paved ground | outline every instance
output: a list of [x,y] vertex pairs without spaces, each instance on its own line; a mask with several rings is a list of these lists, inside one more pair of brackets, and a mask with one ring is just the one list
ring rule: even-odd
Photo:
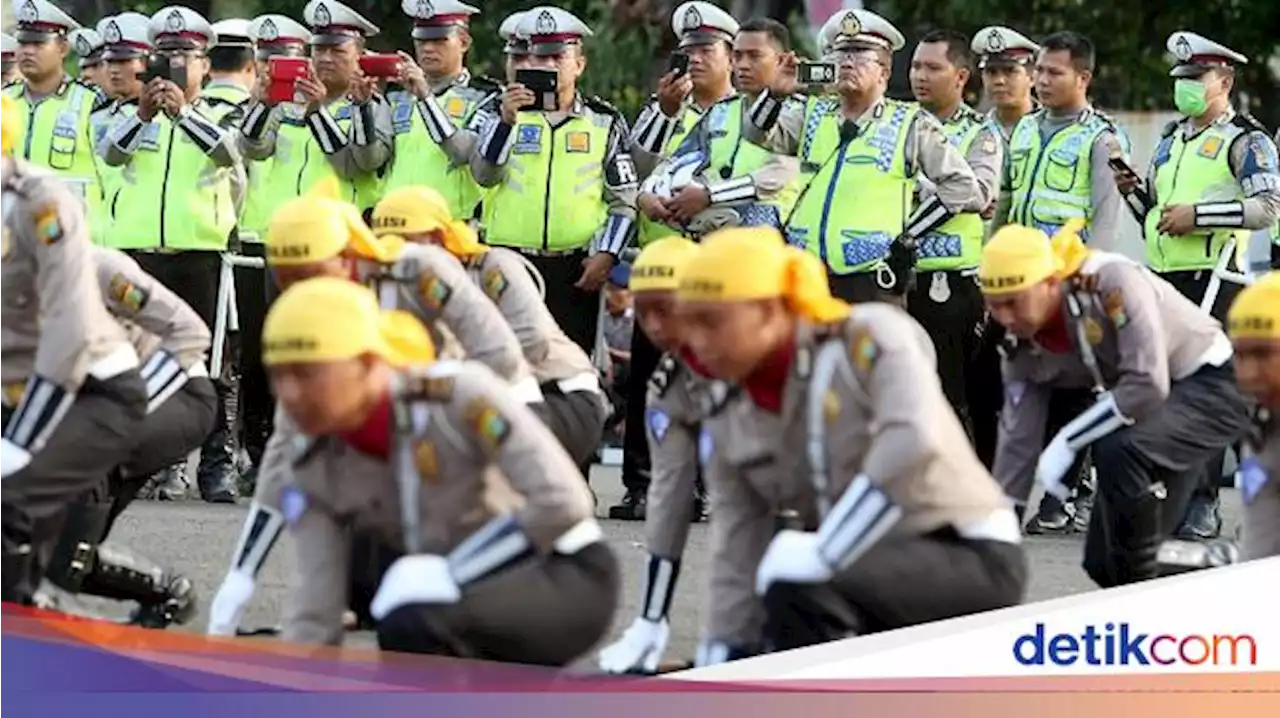
[[[199,502],[165,503],[137,501],[121,519],[113,540],[168,566],[178,568],[197,582],[203,612],[187,630],[203,630],[206,621],[204,610],[226,568],[245,514],[244,507],[214,506]],[[1032,566],[1030,600],[1042,600],[1091,590],[1094,586],[1079,568],[1081,537],[1030,537],[1027,544]],[[698,577],[706,574],[708,533],[704,524],[693,529],[672,614],[673,626],[669,657],[691,657],[698,638],[704,588]],[[622,607],[615,623],[615,634],[621,632],[636,614],[644,557],[642,523],[604,521],[606,532],[626,570]],[[287,537],[279,543],[260,578],[258,590],[246,619],[247,626],[273,625],[279,622],[291,568],[292,547]],[[618,469],[597,467],[592,480],[600,496],[601,514],[621,497]],[[1228,535],[1234,535],[1239,515],[1239,502],[1233,490],[1223,497]],[[369,635],[355,635],[354,641],[369,642]]]

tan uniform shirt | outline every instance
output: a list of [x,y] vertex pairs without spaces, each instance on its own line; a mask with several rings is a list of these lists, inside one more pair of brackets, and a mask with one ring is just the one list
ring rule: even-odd
[[158,349],[163,349],[173,356],[184,370],[203,362],[211,344],[211,331],[197,313],[183,300],[147,273],[132,258],[118,250],[95,246],[91,249],[97,266],[97,279],[108,309],[122,324],[141,358],[145,359]]
[[[1280,555],[1280,420],[1270,412],[1259,411],[1254,424],[1255,438],[1250,442],[1249,451],[1240,469],[1245,497],[1243,524],[1243,552],[1245,560],[1261,559]],[[1253,496],[1253,482],[1262,482]]]
[[[849,361],[836,372],[824,403],[826,457],[830,471],[825,498],[834,504],[857,475],[866,474],[904,513],[892,532],[900,535],[923,534],[950,525],[962,534],[1003,514],[1013,519],[1008,501],[971,449],[965,430],[950,407],[936,374],[935,350],[925,331],[902,310],[880,302],[856,306],[845,325],[820,330],[846,349]],[[764,611],[754,591],[755,573],[775,530],[775,518],[793,512],[807,530],[816,530],[820,522],[807,454],[809,373],[822,336],[814,326],[802,325],[797,336],[796,352],[783,393],[781,413],[760,409],[744,391],[703,424],[709,434],[700,450],[712,499],[712,554],[709,638],[733,645],[750,645],[759,641]]]
[[[422,551],[443,556],[495,516],[512,512],[538,552],[549,552],[556,539],[593,514],[593,502],[584,478],[549,430],[522,404],[510,398],[502,382],[484,367],[472,362],[450,362],[402,374],[395,400],[414,425],[401,428],[409,437],[392,442],[392,452],[410,452],[420,491]],[[315,441],[295,462],[293,483],[281,489],[281,510],[296,540],[298,581],[287,611],[285,638],[290,641],[338,644],[343,637],[342,615],[346,605],[351,530],[373,531],[392,546],[404,547],[399,485],[392,461],[362,454],[334,438]]]
[[1073,319],[1065,296],[1062,308],[1074,351],[1063,354],[1049,352],[1033,342],[1019,341],[1007,350],[1002,369],[1005,393],[994,474],[1011,496],[1021,500],[1029,496],[1037,462],[1043,446],[1050,396],[1054,388],[1091,388],[1097,382],[1085,362],[1080,340],[1083,335],[1096,359],[1102,387],[1111,391],[1122,415],[1139,422],[1159,409],[1168,395],[1171,382],[1188,377],[1206,363],[1221,364],[1231,357],[1231,347],[1217,322],[1151,271],[1120,255],[1094,251],[1082,267],[1075,280],[1082,319]]
[[667,354],[660,361],[650,379],[646,400],[646,430],[651,462],[651,480],[648,491],[645,529],[647,550],[649,554],[675,561],[681,559],[693,517],[695,490],[699,467],[697,448],[701,422],[713,408],[726,400],[729,391],[725,384],[699,375],[673,356]]
[[473,259],[466,268],[473,280],[494,303],[518,339],[523,355],[540,383],[584,375],[597,376],[589,355],[565,335],[543,300],[535,283],[526,260],[514,251],[503,248],[492,248]]
[[82,205],[59,179],[21,160],[5,158],[3,165],[3,275],[2,380],[7,388],[37,375],[66,391],[76,392],[97,362],[130,345],[124,330],[112,319],[103,303]]

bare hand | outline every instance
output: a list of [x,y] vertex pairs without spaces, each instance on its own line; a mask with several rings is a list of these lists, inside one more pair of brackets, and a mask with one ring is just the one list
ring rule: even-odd
[[348,92],[348,96],[351,101],[358,104],[363,104],[369,102],[373,97],[378,88],[378,78],[369,77],[361,75],[352,80]]
[[295,93],[301,95],[308,114],[318,111],[325,103],[327,92],[325,85],[312,75],[308,75],[295,81]]
[[645,216],[654,221],[667,223],[671,219],[671,215],[664,201],[656,195],[649,193],[641,193],[637,199],[637,207]]
[[162,81],[158,78],[154,78],[144,86],[139,96],[139,104],[137,112],[138,117],[146,122],[150,122],[160,110],[161,106],[157,100],[156,91]]
[[1193,205],[1168,205],[1162,211],[1157,226],[1159,232],[1172,236],[1181,236],[1191,234],[1195,229],[1195,209]]
[[154,82],[158,83],[154,89],[154,100],[164,111],[169,116],[176,117],[186,102],[185,92],[171,81],[159,78]]
[[677,117],[686,97],[693,91],[692,81],[688,73],[679,74],[673,69],[667,73],[660,79],[657,92],[660,110],[668,117]]
[[675,220],[682,223],[688,223],[698,214],[710,206],[710,194],[706,187],[696,184],[692,184],[684,187],[677,192],[675,196],[665,202],[665,206]]
[[1142,186],[1142,180],[1133,173],[1125,170],[1115,170],[1113,167],[1113,173],[1118,190],[1124,195],[1128,195]]
[[431,92],[431,88],[422,69],[411,56],[401,50],[397,55],[402,61],[398,78],[400,84],[416,97],[424,100]]
[[583,274],[574,286],[579,289],[586,291],[597,291],[604,283],[616,260],[613,256],[607,253],[601,252],[582,260]]
[[994,200],[989,203],[987,207],[980,212],[980,217],[984,220],[991,220],[995,215],[997,202]]
[[535,103],[537,99],[533,91],[518,83],[514,83],[507,87],[503,94],[501,105],[501,115],[504,122],[509,125],[515,125],[517,114],[521,109]]
[[801,88],[798,78],[798,60],[794,52],[789,52],[780,57],[779,70],[770,88],[771,95],[780,96],[789,96],[798,92]]

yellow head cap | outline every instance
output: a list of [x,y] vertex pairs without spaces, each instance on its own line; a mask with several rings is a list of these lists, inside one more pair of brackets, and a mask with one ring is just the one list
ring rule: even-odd
[[0,99],[0,145],[4,154],[12,154],[21,137],[23,129],[19,109],[15,100],[6,93]]
[[678,288],[680,276],[690,260],[698,250],[698,244],[686,238],[677,236],[671,236],[656,240],[645,246],[632,265],[629,286],[632,292],[655,291],[673,291]]
[[1280,340],[1280,271],[1271,271],[1241,291],[1230,308],[1227,319],[1228,332],[1232,338],[1275,340]]
[[350,359],[372,353],[397,367],[428,363],[435,359],[435,348],[424,326],[411,315],[397,311],[382,311],[373,292],[359,284],[342,279],[322,277],[302,281],[292,286],[278,297],[268,312],[263,326],[263,362],[269,366],[292,363],[320,363]]
[[687,263],[680,278],[678,293],[682,301],[732,302],[776,298],[783,299],[794,313],[811,321],[824,323],[839,321],[848,316],[850,308],[848,304],[831,296],[826,271],[820,260],[807,252],[787,245],[778,230],[762,227],[724,229],[707,236]]
[[1050,239],[1041,230],[1020,225],[1007,225],[998,230],[983,248],[978,274],[983,294],[996,295],[1018,292],[1055,276],[1064,278],[1078,272],[1089,253],[1079,236],[1084,224],[1083,220],[1072,219]]
[[475,233],[466,222],[454,220],[445,197],[435,190],[424,186],[405,186],[389,192],[376,206],[373,213],[373,230],[376,236],[413,234],[437,231],[442,232],[444,247],[456,256],[463,257],[480,253],[488,249],[480,244]]
[[346,249],[358,256],[376,261],[387,262],[394,258],[383,245],[379,243],[367,226],[356,207],[340,200],[307,194],[293,199],[280,206],[273,215],[267,231],[268,258],[271,264],[285,266],[321,262],[338,256]]

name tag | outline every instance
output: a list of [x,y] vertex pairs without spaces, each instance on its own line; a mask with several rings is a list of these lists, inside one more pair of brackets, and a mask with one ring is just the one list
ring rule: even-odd
[[413,105],[408,102],[400,102],[393,105],[393,126],[396,134],[403,134],[409,131],[412,125],[413,109]]
[[517,154],[532,154],[541,152],[543,126],[531,124],[519,124],[516,129],[516,141],[511,152]]

